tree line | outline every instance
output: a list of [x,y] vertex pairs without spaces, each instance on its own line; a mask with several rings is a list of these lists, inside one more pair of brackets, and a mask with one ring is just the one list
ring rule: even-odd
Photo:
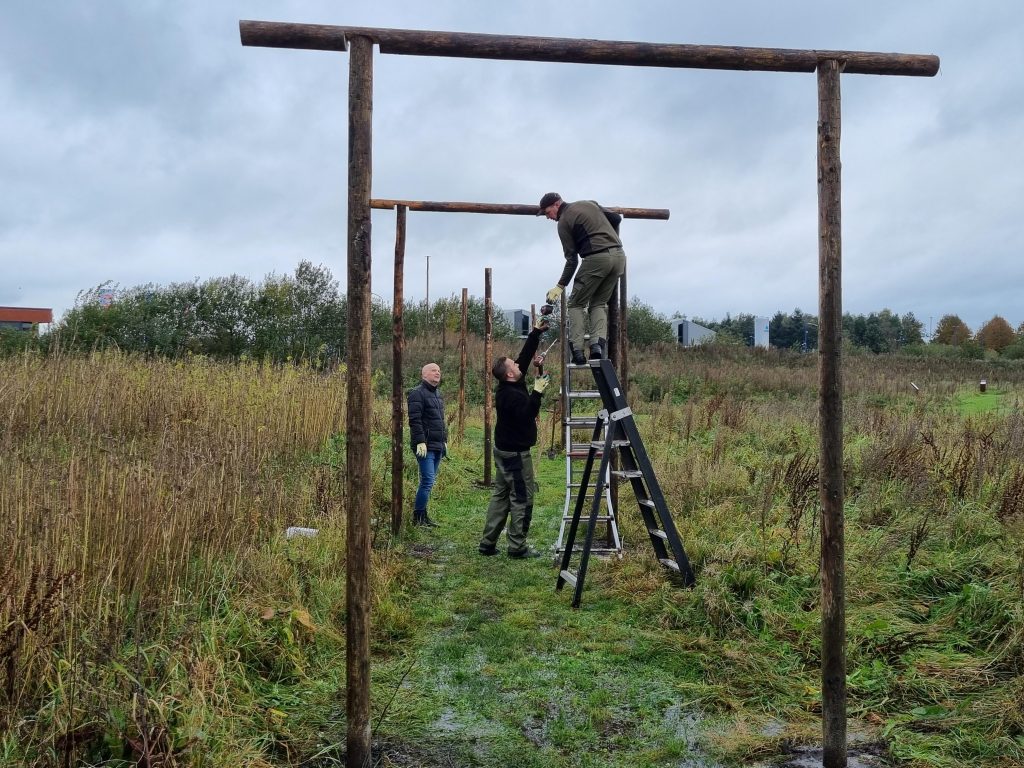
[[[267,275],[259,284],[238,275],[166,285],[149,284],[125,288],[107,282],[79,293],[74,306],[42,336],[0,329],[0,355],[30,348],[81,351],[107,348],[166,357],[194,354],[227,359],[254,359],[277,363],[294,361],[325,367],[345,359],[347,332],[347,300],[328,268],[302,260],[292,275]],[[843,343],[852,351],[917,354],[971,358],[998,356],[1010,359],[1024,358],[1024,322],[1015,331],[1003,317],[996,315],[974,333],[955,313],[943,316],[928,340],[923,325],[911,312],[901,315],[886,309],[864,315],[843,314]],[[428,335],[455,343],[461,324],[461,298],[453,295],[428,304],[406,302],[402,313],[407,339]],[[769,343],[775,348],[808,351],[817,349],[818,318],[797,308],[790,313],[779,311],[769,320]],[[673,319],[633,296],[628,303],[627,339],[634,347],[674,341]],[[753,345],[756,317],[751,314],[741,314],[718,321],[692,317],[692,321],[716,331],[715,344]],[[393,333],[392,306],[376,295],[371,305],[371,335],[373,345],[389,343]],[[483,337],[486,305],[480,297],[468,297],[468,331]],[[502,312],[495,307],[491,331],[496,340],[514,338],[516,333]]]

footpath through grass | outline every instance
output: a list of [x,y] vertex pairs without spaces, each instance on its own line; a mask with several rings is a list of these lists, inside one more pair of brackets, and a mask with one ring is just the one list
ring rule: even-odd
[[[555,592],[556,570],[552,545],[557,536],[564,489],[564,459],[536,458],[540,487],[529,541],[546,556],[529,560],[512,560],[505,555],[503,535],[498,556],[484,557],[476,553],[489,491],[465,486],[440,495],[431,513],[442,525],[430,532],[416,530],[406,547],[421,562],[418,581],[403,594],[386,597],[407,609],[412,631],[400,644],[404,651],[374,666],[374,696],[378,713],[387,704],[384,720],[375,729],[378,758],[383,765],[534,766],[704,766],[717,764],[700,753],[700,715],[681,690],[702,676],[693,659],[670,650],[660,631],[634,609],[606,596],[592,586],[585,591],[581,610],[571,609],[571,589]],[[462,474],[469,468],[455,460],[443,464],[440,477]],[[647,542],[629,541],[628,546],[637,549]],[[603,568],[595,557],[592,569]]]

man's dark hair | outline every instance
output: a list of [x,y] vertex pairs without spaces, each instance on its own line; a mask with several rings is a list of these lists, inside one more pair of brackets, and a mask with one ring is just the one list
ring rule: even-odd
[[509,358],[502,356],[496,359],[492,367],[491,371],[494,376],[499,382],[504,381],[507,368],[507,362]]

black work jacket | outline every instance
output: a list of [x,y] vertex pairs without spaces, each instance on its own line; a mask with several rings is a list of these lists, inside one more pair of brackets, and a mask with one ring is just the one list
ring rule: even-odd
[[408,413],[410,429],[410,444],[413,450],[418,443],[426,443],[428,451],[443,451],[448,438],[443,399],[438,388],[422,380],[419,385],[408,392]]
[[517,382],[502,381],[498,384],[495,395],[496,423],[494,431],[494,444],[499,450],[519,452],[529,450],[537,441],[537,429],[536,418],[539,413],[542,397],[541,393],[527,389],[526,374],[538,347],[543,330],[533,329],[527,339],[516,362],[523,374]]

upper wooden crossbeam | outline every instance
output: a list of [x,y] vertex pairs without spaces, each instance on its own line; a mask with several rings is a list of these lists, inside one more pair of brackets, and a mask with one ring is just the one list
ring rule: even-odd
[[408,55],[681,68],[814,73],[821,61],[838,60],[847,74],[934,76],[939,70],[939,58],[933,55],[848,51],[785,49],[613,41],[341,26],[243,20],[240,24],[241,43],[246,46],[345,51],[348,37],[366,37],[378,45],[381,53]]
[[[535,216],[538,212],[538,205],[481,203],[473,202],[448,202],[378,199],[370,199],[370,207],[374,209],[393,209],[400,205],[405,207],[409,210],[433,212],[498,214]],[[605,206],[606,209],[621,214],[624,218],[656,220],[668,220],[670,215],[669,209],[658,209]]]

